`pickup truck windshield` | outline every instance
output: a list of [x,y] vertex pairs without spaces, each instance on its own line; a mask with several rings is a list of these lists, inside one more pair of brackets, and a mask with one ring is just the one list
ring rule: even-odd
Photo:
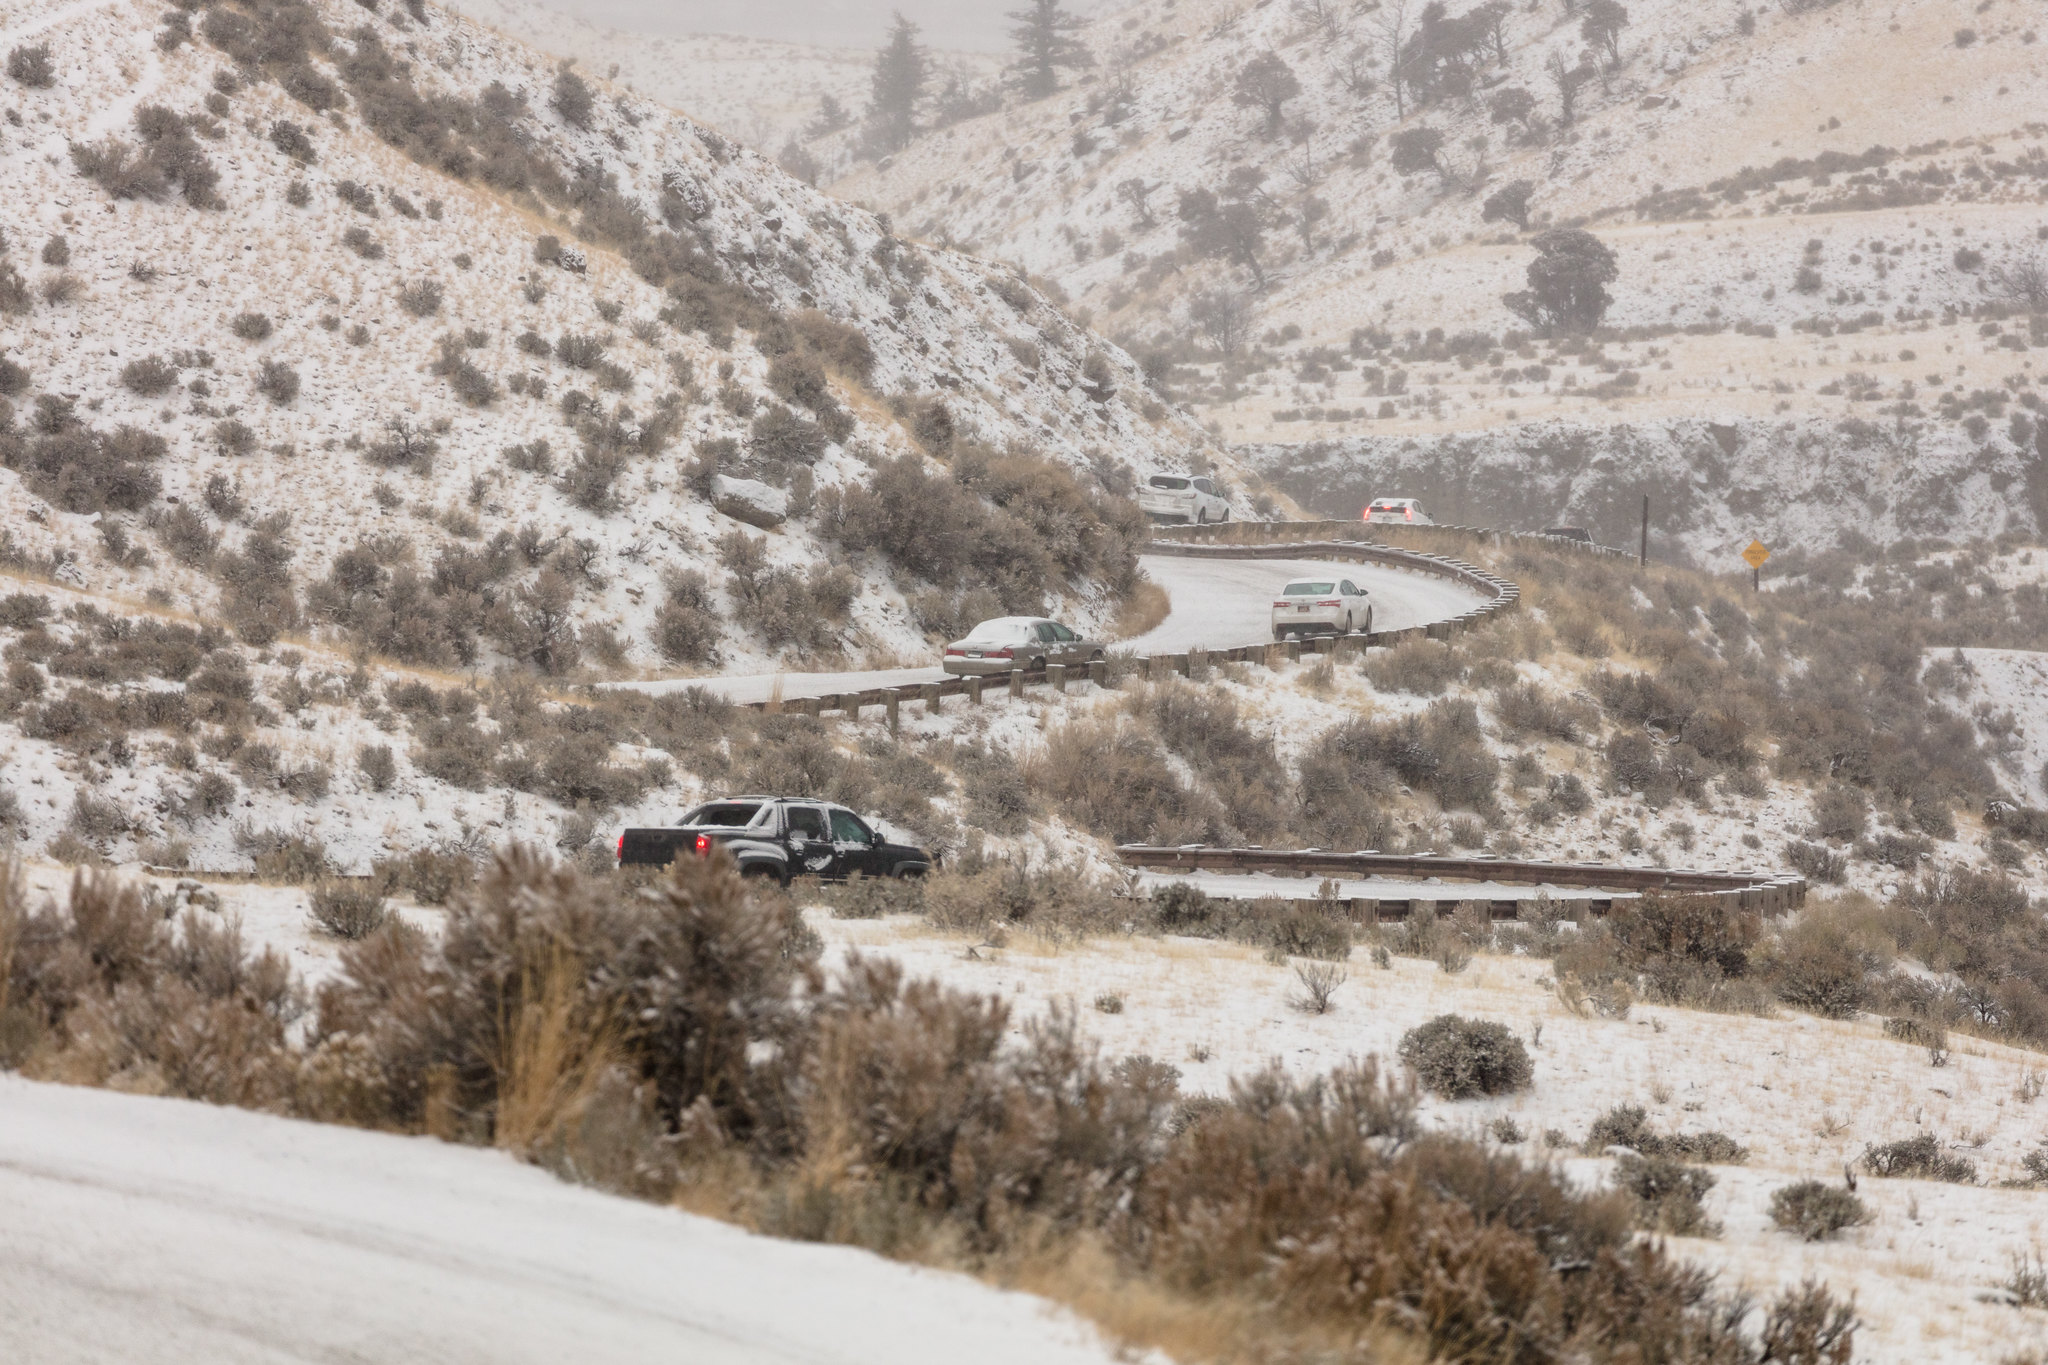
[[713,802],[697,808],[684,816],[681,823],[686,826],[710,826],[740,828],[747,827],[764,819],[767,811],[761,803],[747,802]]

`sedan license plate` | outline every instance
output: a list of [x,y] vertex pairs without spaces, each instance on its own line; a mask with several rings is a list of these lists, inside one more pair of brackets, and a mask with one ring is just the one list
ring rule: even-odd
[[1298,613],[1306,614],[1310,611],[1310,607],[1304,605],[1297,608]]
[[966,652],[966,657],[978,659],[984,657],[983,652],[979,651],[970,650]]

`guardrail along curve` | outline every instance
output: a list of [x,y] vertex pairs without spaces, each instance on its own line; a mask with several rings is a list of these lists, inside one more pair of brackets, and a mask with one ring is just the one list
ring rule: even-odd
[[[1523,907],[1539,903],[1544,887],[1592,889],[1637,894],[1653,892],[1715,898],[1730,907],[1776,915],[1804,904],[1807,884],[1803,877],[1790,873],[1638,867],[1498,858],[1237,848],[1124,845],[1116,849],[1119,859],[1132,868],[1166,871],[1255,872],[1346,879],[1381,877],[1440,882],[1400,898],[1340,898],[1354,919],[1401,920],[1428,904],[1434,910],[1479,898],[1425,892],[1451,893],[1456,882],[1527,883],[1527,894],[1484,897],[1494,919],[1520,919]],[[1596,915],[1611,909],[1611,899],[1592,897],[1554,902],[1559,909],[1582,903]],[[1290,902],[1307,903],[1313,898],[1289,897]]]

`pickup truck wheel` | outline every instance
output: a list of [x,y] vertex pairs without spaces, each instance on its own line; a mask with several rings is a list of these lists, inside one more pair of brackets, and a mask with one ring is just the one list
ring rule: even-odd
[[766,879],[779,881],[785,887],[789,884],[775,868],[762,864],[756,864],[742,868],[741,873],[742,881],[749,881]]
[[1272,637],[1275,642],[1283,642],[1286,638],[1288,632],[1282,629],[1276,628],[1272,632]]

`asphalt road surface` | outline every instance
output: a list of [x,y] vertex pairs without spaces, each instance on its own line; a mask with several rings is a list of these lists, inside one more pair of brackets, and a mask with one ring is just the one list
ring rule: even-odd
[[[1457,616],[1483,601],[1477,594],[1436,576],[1362,564],[1311,560],[1219,560],[1145,555],[1140,561],[1147,574],[1169,592],[1172,608],[1167,618],[1150,632],[1117,645],[1141,653],[1177,653],[1193,648],[1224,649],[1270,640],[1270,611],[1273,594],[1291,578],[1325,575],[1348,578],[1367,590],[1373,605],[1375,630],[1403,629]],[[862,672],[765,674],[615,684],[655,694],[699,685],[741,704],[768,700],[779,683],[784,699],[935,682],[946,676],[938,665]]]

